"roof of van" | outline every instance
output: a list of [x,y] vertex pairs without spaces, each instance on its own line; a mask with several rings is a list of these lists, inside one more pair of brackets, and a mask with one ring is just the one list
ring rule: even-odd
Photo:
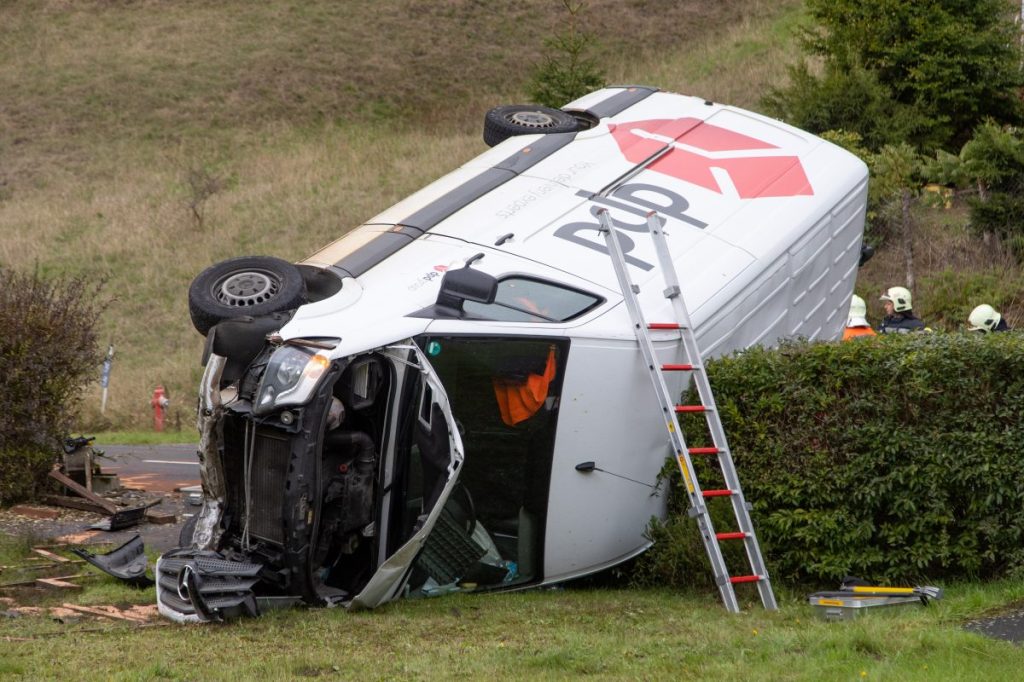
[[[623,236],[621,242],[638,284],[653,276],[656,257],[646,233],[645,215],[654,209],[665,222],[664,228],[691,310],[710,299],[726,282],[758,260],[773,260],[794,244],[810,227],[866,182],[867,168],[859,159],[835,145],[773,119],[698,98],[633,86],[599,90],[564,107],[568,111],[587,112],[599,122],[590,129],[572,133],[513,136],[400,202],[307,259],[305,264],[330,268],[344,276],[359,278],[387,265],[393,254],[428,235],[444,236],[487,254],[497,252],[516,259],[501,258],[501,271],[493,269],[498,258],[483,259],[473,266],[500,277],[514,262],[519,273],[563,273],[606,290],[617,290],[616,279],[597,225],[596,211],[604,207]],[[452,248],[452,260],[466,257],[464,248]],[[429,257],[445,262],[434,247]],[[414,296],[409,309],[423,304]]]

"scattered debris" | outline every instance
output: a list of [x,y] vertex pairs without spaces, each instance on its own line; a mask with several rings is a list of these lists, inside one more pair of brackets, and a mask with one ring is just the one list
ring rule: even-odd
[[[142,623],[149,620],[149,612],[156,612],[156,607],[149,605],[138,607],[133,607],[127,610],[121,610],[114,606],[84,606],[68,603],[63,603],[62,608],[76,612],[106,618],[129,621],[135,623]],[[144,610],[136,612],[136,608]]]
[[[81,585],[69,582],[65,579],[55,578],[37,578],[35,582],[40,586],[50,587],[64,589],[81,589]],[[80,574],[77,576],[68,576],[71,577],[79,577],[86,574]]]
[[52,505],[96,513],[104,515],[108,513],[106,508],[87,500],[73,497],[56,495],[44,495],[40,498],[45,502]]
[[150,506],[155,506],[160,501],[154,501],[134,508],[123,508],[96,494],[54,469],[49,472],[50,476],[61,483],[66,487],[92,503],[104,509],[110,517],[107,521],[96,524],[92,527],[104,530],[116,530],[133,526],[139,523],[144,517],[146,509]]
[[95,530],[89,530],[78,533],[72,533],[55,538],[56,541],[61,543],[73,545],[81,545],[89,543],[93,539],[101,533]]
[[83,549],[73,548],[72,552],[100,570],[110,575],[136,587],[147,587],[155,583],[146,574],[147,560],[144,550],[144,544],[140,535],[135,535],[119,547],[103,555],[95,555]]
[[[8,588],[34,586],[41,587],[53,587],[68,588],[68,585],[62,584],[73,579],[88,577],[90,574],[82,573],[70,575],[50,577],[46,578],[34,578],[18,581],[8,583],[0,584],[0,589]],[[74,588],[78,588],[81,586],[70,584]]]
[[31,551],[43,557],[59,563],[67,563],[72,561],[72,560],[59,555],[41,547],[34,547]]
[[149,509],[145,515],[146,518],[150,523],[159,525],[176,523],[177,519],[176,515],[172,513]]
[[195,485],[193,486],[187,486],[178,488],[177,491],[184,494],[189,504],[193,506],[198,506],[202,505],[203,495],[201,485]]

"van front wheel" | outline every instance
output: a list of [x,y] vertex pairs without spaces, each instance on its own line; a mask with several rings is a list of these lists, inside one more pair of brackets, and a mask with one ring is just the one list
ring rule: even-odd
[[297,266],[281,259],[270,257],[251,256],[231,259],[214,264],[199,274],[193,281],[189,289],[189,304],[190,314],[194,327],[204,335],[215,325],[224,320],[245,316],[257,317],[296,308],[306,302],[305,283]]
[[487,145],[492,147],[513,136],[519,135],[576,132],[579,126],[576,119],[570,114],[554,108],[532,105],[508,105],[492,108],[485,116],[483,139]]

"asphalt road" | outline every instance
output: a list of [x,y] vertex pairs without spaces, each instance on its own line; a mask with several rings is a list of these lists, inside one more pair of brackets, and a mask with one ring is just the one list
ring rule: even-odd
[[122,486],[153,492],[172,492],[182,487],[199,485],[200,481],[199,465],[196,450],[197,446],[193,444],[169,445],[105,445],[96,442],[95,448],[104,451],[107,457],[98,459],[103,471],[118,474]]

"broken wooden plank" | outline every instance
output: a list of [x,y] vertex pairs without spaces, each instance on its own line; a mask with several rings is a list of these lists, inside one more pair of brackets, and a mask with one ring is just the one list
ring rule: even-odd
[[174,513],[166,512],[151,509],[146,512],[146,519],[152,524],[172,524],[176,522],[177,518]]
[[141,623],[146,622],[147,618],[141,618],[134,615],[129,615],[117,609],[110,611],[100,608],[84,606],[68,603],[64,603],[61,607],[83,613],[101,617],[123,620],[135,623]]
[[47,503],[59,506],[102,514],[105,515],[109,513],[107,509],[97,504],[85,499],[59,495],[43,495],[42,500]]
[[[8,583],[0,584],[0,589],[6,588],[32,586],[37,584],[37,579],[34,578],[26,580]],[[89,576],[94,574],[84,573],[64,576],[57,576],[53,578],[48,578],[51,580],[57,580],[66,581]]]
[[34,553],[58,563],[67,563],[71,561],[71,559],[62,556],[41,547],[33,547],[31,551]]
[[49,476],[84,498],[103,508],[107,514],[114,514],[121,510],[119,507],[110,501],[95,494],[55,469],[49,471]]
[[63,589],[81,589],[80,585],[57,578],[36,578],[35,583],[40,586],[58,588]]
[[61,564],[52,562],[6,565],[0,566],[0,571],[7,570],[36,571],[57,568],[58,566],[70,564],[82,564],[86,561],[79,559],[66,559]]

